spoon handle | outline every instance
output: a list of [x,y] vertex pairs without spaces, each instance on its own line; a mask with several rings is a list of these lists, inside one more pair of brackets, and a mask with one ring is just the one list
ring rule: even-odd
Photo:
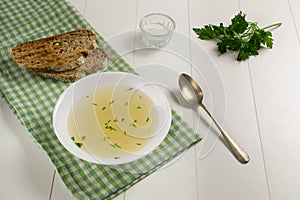
[[205,105],[201,104],[200,105],[206,112],[210,117],[217,127],[218,129],[221,133],[224,139],[227,144],[228,147],[231,152],[240,163],[244,164],[248,163],[250,158],[249,157],[247,153],[233,140],[219,124],[214,118],[208,110]]

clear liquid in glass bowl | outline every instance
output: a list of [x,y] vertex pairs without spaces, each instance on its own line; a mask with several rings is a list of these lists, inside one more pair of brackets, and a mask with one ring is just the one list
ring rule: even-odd
[[175,29],[175,23],[173,19],[168,16],[164,14],[158,13],[155,13],[147,15],[141,19],[140,26],[142,34],[142,39],[146,46],[152,47],[161,48],[167,45],[170,41],[172,37],[172,35]]

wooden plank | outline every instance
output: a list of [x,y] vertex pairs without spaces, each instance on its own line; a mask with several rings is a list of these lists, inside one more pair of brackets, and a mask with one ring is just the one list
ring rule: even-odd
[[[174,19],[176,23],[176,30],[170,43],[164,49],[147,49],[141,42],[138,25],[135,46],[136,50],[134,54],[134,67],[139,73],[153,81],[160,83],[171,103],[171,107],[177,111],[192,127],[193,123],[193,117],[191,109],[178,104],[178,79],[179,74],[182,72],[190,73],[189,40],[189,35],[188,12],[187,1],[175,0],[169,0],[165,1],[155,0],[152,1],[140,0],[138,4],[137,25],[140,19],[147,14],[157,12],[163,13],[168,15]],[[175,200],[188,199],[197,199],[195,157],[195,149],[193,148],[186,152],[177,160],[168,167],[156,172],[142,181],[126,192],[126,199],[134,200],[135,199],[171,199]]]
[[52,180],[52,177],[54,169],[48,158],[40,147],[36,144],[31,136],[27,132],[20,122],[10,109],[3,99],[0,99],[0,155],[1,159],[0,172],[1,179],[0,184],[0,199],[9,199],[11,200],[28,199],[36,200],[49,198]]
[[[299,3],[295,1],[290,1],[290,5],[285,1],[258,0],[253,2],[241,1],[241,7],[245,9],[251,19],[258,22],[263,26],[278,22],[282,22],[283,26],[273,31],[274,45],[272,50],[264,50],[259,57],[250,60],[250,70],[253,83],[253,87],[261,138],[265,159],[271,197],[272,200],[289,199],[299,199],[300,195],[299,189],[300,183],[300,173],[299,175],[300,159],[299,155],[300,147],[298,144],[300,137],[299,117],[300,107],[300,92],[297,88],[300,84],[300,57],[299,36],[296,31],[299,27],[294,27],[299,21]],[[250,4],[260,5],[255,7]],[[291,8],[293,12],[292,16]]]
[[[212,99],[216,100],[212,102],[207,102],[211,110],[218,107],[215,111],[216,118],[233,138],[247,151],[250,156],[250,162],[246,165],[242,165],[236,161],[222,142],[218,141],[214,147],[214,141],[218,138],[212,135],[219,133],[210,129],[216,130],[212,124],[206,137],[203,142],[199,144],[197,150],[201,159],[197,159],[198,199],[250,199],[269,199],[262,152],[256,119],[255,110],[252,94],[252,90],[247,61],[239,63],[235,60],[236,54],[230,53],[220,56],[217,51],[215,41],[200,41],[192,31],[191,38],[198,44],[204,47],[215,63],[215,67],[218,72],[223,83],[224,91],[219,88],[214,89],[213,80],[217,81],[218,79],[209,80],[213,78],[208,75],[203,77],[207,80],[212,91],[221,90],[216,93],[211,93]],[[230,24],[230,20],[239,10],[239,1],[223,2],[212,0],[213,1],[190,0],[190,21],[191,27],[202,27],[206,24],[218,24],[222,22],[226,25]],[[195,72],[203,70],[203,66],[198,66],[193,69],[193,75],[197,81],[202,78]],[[197,52],[192,47],[192,61],[197,59]],[[216,98],[221,92],[225,92],[225,103],[223,98]],[[210,123],[210,122],[202,111],[200,115]],[[199,130],[208,128],[199,124]],[[222,113],[219,113],[223,106],[226,110]],[[204,123],[200,119],[198,123]]]

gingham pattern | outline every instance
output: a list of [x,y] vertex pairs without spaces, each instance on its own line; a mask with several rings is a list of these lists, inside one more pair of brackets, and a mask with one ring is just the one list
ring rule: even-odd
[[[60,143],[55,135],[52,125],[52,113],[55,103],[60,95],[69,84],[39,77],[18,66],[10,57],[11,48],[20,43],[69,31],[76,29],[93,29],[89,23],[66,1],[42,0],[2,0],[0,3],[1,10],[0,15],[0,25],[1,29],[0,40],[0,59],[1,63],[0,68],[0,83],[1,91],[6,99],[28,131],[47,154],[55,166],[59,174],[66,185],[75,197],[79,199],[109,199],[113,198],[153,172],[179,154],[200,140],[200,136],[194,133],[181,119],[175,112],[172,112],[173,117],[170,131],[167,137],[160,146],[148,155],[136,161],[130,163],[117,166],[106,166],[88,163],[70,154]],[[104,40],[98,33],[97,44],[104,49],[109,55],[112,61],[106,70],[115,71],[131,71],[132,69],[125,62]]]

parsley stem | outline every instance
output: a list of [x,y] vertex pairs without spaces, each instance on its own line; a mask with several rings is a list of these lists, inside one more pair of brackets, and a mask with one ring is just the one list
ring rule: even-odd
[[276,23],[274,24],[273,24],[263,28],[261,28],[265,30],[268,29],[273,28],[277,28],[281,26],[283,24],[281,23]]

